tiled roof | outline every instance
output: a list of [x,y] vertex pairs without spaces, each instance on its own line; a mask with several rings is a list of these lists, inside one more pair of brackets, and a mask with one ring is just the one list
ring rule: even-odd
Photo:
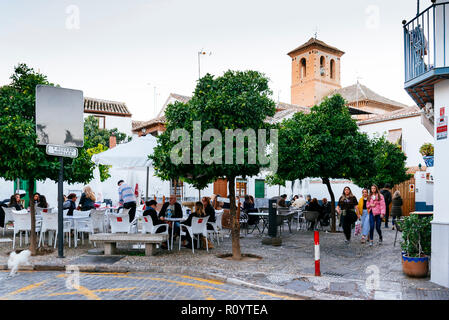
[[361,84],[355,84],[350,86],[339,89],[333,91],[330,95],[336,94],[340,94],[348,103],[353,103],[357,101],[372,101],[376,102],[397,108],[405,108],[409,106],[401,103],[384,97],[376,93],[367,87]]
[[158,117],[150,120],[148,121],[139,121],[140,123],[139,125],[133,126],[132,130],[134,131],[138,131],[144,128],[146,128],[152,125],[157,124],[165,124],[166,120],[165,116],[161,116],[163,117]]
[[121,102],[111,101],[85,97],[84,100],[84,112],[88,113],[107,114],[130,117],[132,115],[129,111],[125,103]]
[[132,130],[134,130],[139,127],[146,122],[144,121],[140,121],[132,120]]
[[344,54],[344,52],[335,47],[329,45],[322,41],[312,37],[309,41],[300,46],[293,50],[288,53],[289,56],[297,51],[302,50],[308,47],[313,46],[317,46],[332,50],[332,51],[336,51],[337,53]]
[[167,105],[168,105],[174,102],[172,101],[175,100],[183,103],[187,103],[191,98],[192,97],[177,94],[175,93],[170,93],[170,94],[162,108],[158,114],[157,117],[159,117],[164,116]]
[[362,125],[379,122],[398,119],[403,118],[415,116],[419,116],[421,114],[421,110],[416,106],[411,106],[413,107],[408,107],[395,111],[383,114],[377,115],[375,115],[365,120],[359,121],[358,120],[358,125]]

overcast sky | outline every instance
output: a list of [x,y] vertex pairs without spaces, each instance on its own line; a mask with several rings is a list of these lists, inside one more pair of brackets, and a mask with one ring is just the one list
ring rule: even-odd
[[[154,84],[157,88],[157,110],[159,110],[170,92],[191,95],[198,77],[197,52],[203,49],[213,55],[201,57],[201,73],[220,75],[228,69],[241,70],[253,69],[265,73],[271,80],[270,86],[274,93],[273,98],[290,103],[291,61],[286,53],[312,38],[317,29],[319,39],[346,52],[342,59],[342,86],[352,85],[360,77],[360,82],[380,94],[408,105],[414,104],[403,88],[404,77],[402,19],[412,19],[416,12],[416,0],[323,0],[313,1],[291,0],[88,0],[0,0],[0,85],[7,84],[16,64],[23,62],[47,75],[50,81],[63,87],[83,90],[84,96],[125,102],[136,120],[148,120],[154,116]],[[421,8],[431,5],[430,0],[421,0]]]

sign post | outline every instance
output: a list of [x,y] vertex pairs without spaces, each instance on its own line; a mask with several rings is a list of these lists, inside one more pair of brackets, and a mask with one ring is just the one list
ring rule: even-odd
[[83,125],[84,99],[82,91],[42,85],[36,86],[36,131],[38,138],[38,145],[46,145],[46,154],[58,157],[60,164],[58,180],[58,234],[57,238],[58,246],[58,258],[64,258],[63,243],[63,205],[64,157],[73,158],[78,158],[78,151],[77,147],[83,147],[84,143],[84,129]]

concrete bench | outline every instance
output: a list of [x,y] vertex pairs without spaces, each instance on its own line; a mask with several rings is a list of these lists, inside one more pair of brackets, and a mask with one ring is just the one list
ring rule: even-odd
[[96,234],[89,234],[89,240],[93,242],[100,242],[104,243],[104,255],[112,255],[116,253],[116,245],[118,242],[123,243],[145,243],[145,255],[147,256],[155,254],[156,244],[160,244],[167,241],[168,235],[166,234],[121,234],[117,233],[113,234],[107,233],[100,233]]

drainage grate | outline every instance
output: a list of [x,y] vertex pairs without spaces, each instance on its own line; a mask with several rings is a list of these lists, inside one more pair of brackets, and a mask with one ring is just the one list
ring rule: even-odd
[[329,271],[331,272],[323,272],[322,274],[324,275],[338,277],[342,277],[345,275],[340,273]]

